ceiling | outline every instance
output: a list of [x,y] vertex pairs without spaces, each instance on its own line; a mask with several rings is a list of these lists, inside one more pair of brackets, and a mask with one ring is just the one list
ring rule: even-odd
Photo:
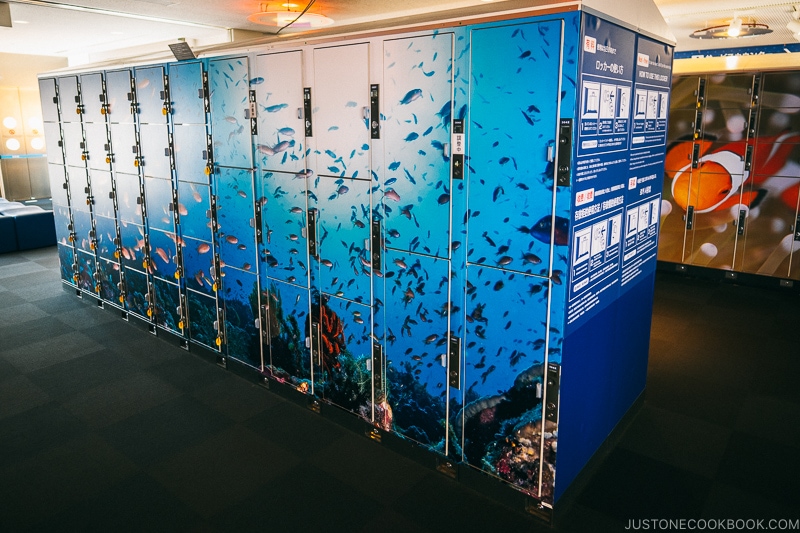
[[[12,28],[0,28],[0,53],[26,54],[68,57],[70,65],[102,61],[119,57],[142,56],[157,50],[163,53],[167,43],[183,38],[193,47],[227,43],[242,32],[232,30],[247,30],[251,32],[272,32],[276,30],[249,22],[247,17],[265,7],[279,10],[281,2],[261,2],[257,0],[97,0],[6,0],[10,5]],[[736,47],[778,45],[797,42],[786,26],[799,3],[761,0],[655,0],[677,40],[677,51],[702,50]],[[400,2],[381,0],[317,0],[309,12],[323,13],[334,20],[338,26],[409,16],[436,10],[462,9],[477,6],[486,6],[486,0],[404,0]],[[691,32],[711,25],[728,23],[735,13],[745,19],[767,24],[774,30],[771,34],[741,39],[701,40],[689,38]],[[308,0],[294,0],[300,11]],[[492,5],[500,8],[507,0],[494,0]]]

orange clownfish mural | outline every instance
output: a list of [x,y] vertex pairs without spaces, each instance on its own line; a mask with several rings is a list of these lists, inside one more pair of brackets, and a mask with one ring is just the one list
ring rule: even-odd
[[759,152],[750,171],[744,171],[745,154],[748,146],[753,146],[755,141],[751,140],[746,143],[728,143],[709,153],[713,141],[698,141],[700,155],[697,169],[692,169],[691,159],[692,143],[680,143],[669,150],[666,156],[666,168],[679,170],[667,170],[667,177],[671,179],[671,192],[676,204],[685,211],[689,205],[693,205],[695,213],[706,213],[728,209],[738,204],[752,206],[761,193],[757,190],[745,191],[741,189],[752,178],[754,184],[758,184],[775,174],[784,166],[796,143],[800,143],[800,135],[796,133],[785,133],[781,135],[758,139],[758,145],[772,147],[769,151]]

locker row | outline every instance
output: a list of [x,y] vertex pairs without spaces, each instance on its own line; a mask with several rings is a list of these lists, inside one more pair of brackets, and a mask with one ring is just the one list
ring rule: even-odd
[[446,30],[318,45],[294,46],[226,57],[41,78],[40,84],[63,281],[137,318],[220,355],[348,411],[447,458],[477,467],[548,504],[553,500],[560,372],[570,190],[554,184],[559,114],[574,115],[575,93],[561,89],[576,73],[576,43],[580,18],[575,13]]
[[800,73],[793,71],[678,76],[673,81],[669,129],[670,144],[666,159],[659,254],[659,260],[787,279],[800,280],[800,213],[798,199],[800,195],[800,98],[796,95],[800,82]]

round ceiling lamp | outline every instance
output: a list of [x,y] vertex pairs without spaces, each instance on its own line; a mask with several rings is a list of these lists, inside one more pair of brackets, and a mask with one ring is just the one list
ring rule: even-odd
[[698,30],[692,33],[690,37],[698,39],[725,39],[749,37],[768,34],[773,32],[768,25],[757,23],[753,21],[744,22],[740,17],[735,16],[729,23],[712,26]]
[[297,7],[296,4],[281,4],[287,9],[283,10],[267,9],[267,4],[262,4],[262,11],[253,14],[248,17],[248,21],[258,24],[278,28],[282,28],[288,25],[287,30],[304,30],[325,27],[333,24],[334,20],[321,14],[315,13],[296,11],[292,11],[291,8]]

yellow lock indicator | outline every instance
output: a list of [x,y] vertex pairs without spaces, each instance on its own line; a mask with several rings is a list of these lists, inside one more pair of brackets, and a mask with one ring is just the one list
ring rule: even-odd
[[148,317],[152,317],[152,311],[149,307],[146,312],[146,313]]
[[180,272],[178,271],[176,271],[174,275],[175,279],[178,280],[180,279]]
[[221,338],[219,337],[217,337],[215,342],[217,346],[221,346],[222,342]]
[[134,162],[134,166],[136,167],[140,166],[138,165],[140,164],[138,159],[135,159]]
[[115,259],[119,259],[120,254],[119,251],[115,251],[114,254]]
[[162,114],[166,116],[168,112],[167,108],[165,107],[163,107],[162,110]]
[[106,107],[101,107],[100,113],[102,114],[100,115],[105,115],[107,112],[105,108]]
[[181,319],[178,323],[178,327],[181,329],[184,329],[184,323]]
[[213,172],[212,171],[210,166],[207,166],[204,171],[205,173],[205,175],[209,175]]
[[215,281],[212,286],[212,289],[215,293],[217,290],[217,284]]
[[120,296],[119,299],[120,303],[124,303],[124,296]]
[[105,161],[106,161],[107,164],[110,164],[111,163],[111,159],[110,157],[106,157]]
[[76,107],[76,114],[81,114],[81,110],[79,106],[77,109]]
[[148,263],[145,259],[142,264],[144,270],[145,268],[145,271],[148,267]]

